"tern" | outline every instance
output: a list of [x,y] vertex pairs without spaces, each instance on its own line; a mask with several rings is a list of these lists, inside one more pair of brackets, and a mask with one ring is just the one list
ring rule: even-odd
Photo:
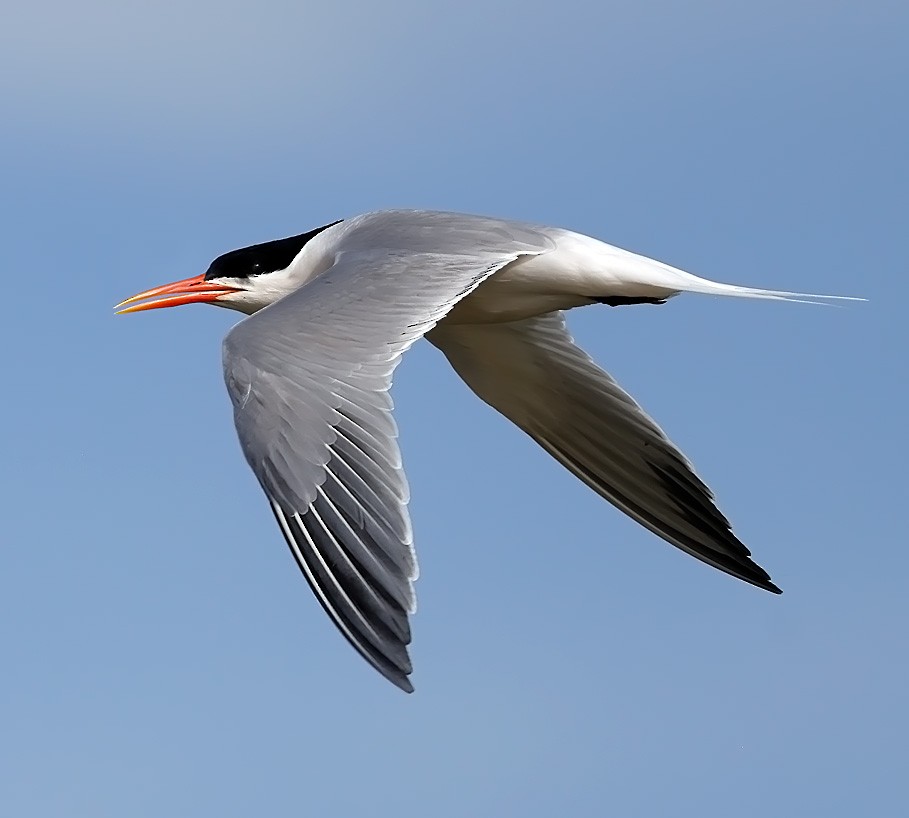
[[408,505],[409,496],[389,393],[395,368],[408,348],[423,335],[438,348],[475,394],[514,423],[591,489],[655,534],[707,564],[769,592],[781,593],[733,531],[689,461],[627,392],[574,343],[566,328],[564,312],[583,305],[661,304],[683,292],[824,304],[825,296],[744,287],[711,281],[570,230],[454,213],[396,210],[376,212],[338,221],[302,234],[231,251],[214,259],[206,273],[145,291],[117,305],[122,314],[200,302],[248,313],[223,342],[223,370],[242,451],[262,487],[287,544],[321,605],[348,641],[382,676],[411,693],[410,616],[415,610],[414,582],[418,572]]

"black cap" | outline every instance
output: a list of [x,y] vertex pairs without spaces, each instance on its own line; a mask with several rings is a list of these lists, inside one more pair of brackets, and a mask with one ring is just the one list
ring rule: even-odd
[[211,264],[205,274],[205,281],[220,278],[231,278],[242,279],[287,268],[309,240],[324,230],[341,222],[337,221],[299,235],[254,245],[228,252],[216,258]]

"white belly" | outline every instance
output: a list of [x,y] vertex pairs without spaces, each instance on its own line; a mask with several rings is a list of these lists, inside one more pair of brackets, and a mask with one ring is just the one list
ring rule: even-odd
[[592,238],[567,231],[558,231],[556,248],[547,253],[519,259],[493,275],[455,306],[445,319],[445,323],[482,323],[514,321],[550,312],[595,303],[597,299],[613,296],[657,298],[669,297],[678,291],[654,283],[652,275],[630,275],[640,257]]

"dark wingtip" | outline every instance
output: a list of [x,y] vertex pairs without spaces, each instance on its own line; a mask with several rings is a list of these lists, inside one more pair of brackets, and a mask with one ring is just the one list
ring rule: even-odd
[[761,589],[778,595],[783,593],[781,589],[771,581],[770,576],[767,572],[751,559],[747,559],[744,566],[751,570],[744,573],[737,574],[739,577]]
[[415,688],[409,678],[405,677],[400,677],[402,678],[391,679],[392,682],[403,691],[408,694],[414,693]]
[[[756,563],[749,558],[744,565],[737,566],[738,570],[733,575],[761,589],[778,595],[783,593],[781,589],[771,581],[769,574]],[[743,566],[750,570],[742,571]]]

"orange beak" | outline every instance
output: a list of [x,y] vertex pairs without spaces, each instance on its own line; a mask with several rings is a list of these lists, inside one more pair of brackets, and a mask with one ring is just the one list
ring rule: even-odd
[[[211,303],[226,293],[239,292],[239,288],[216,284],[205,280],[204,274],[150,289],[133,296],[116,305],[117,315],[159,308],[177,306],[192,303]],[[159,296],[167,296],[143,303],[133,303],[147,299],[155,298]],[[133,305],[122,309],[118,309],[129,304]]]

